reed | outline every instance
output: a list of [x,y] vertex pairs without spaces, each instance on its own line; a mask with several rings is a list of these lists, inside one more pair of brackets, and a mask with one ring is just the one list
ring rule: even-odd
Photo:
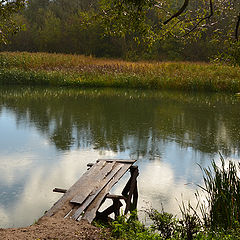
[[214,161],[212,163],[212,169],[203,169],[204,175],[204,189],[207,193],[207,201],[209,208],[209,212],[205,211],[205,220],[207,220],[207,225],[208,225],[215,229],[217,228],[230,229],[239,228],[240,218],[240,180],[238,176],[238,171],[240,168],[240,164],[237,165],[231,161],[228,162],[227,167],[222,155],[221,158],[221,167],[218,167]]
[[7,84],[50,85],[81,87],[117,87],[147,89],[173,89],[197,91],[230,92],[240,92],[240,68],[224,65],[200,63],[182,62],[129,62],[120,60],[102,59],[77,55],[38,53],[29,53],[25,52],[21,53],[13,53],[5,52],[0,54],[0,84]]

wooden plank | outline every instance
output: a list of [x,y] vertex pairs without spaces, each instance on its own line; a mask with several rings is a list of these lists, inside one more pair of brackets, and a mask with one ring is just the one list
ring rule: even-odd
[[132,160],[128,159],[130,160],[126,159],[98,159],[97,162],[102,161],[111,162],[115,162],[113,161],[117,162],[126,163],[132,164],[136,162],[138,160],[134,160],[130,159]]
[[95,163],[89,163],[88,162],[87,167],[91,168],[94,164]]
[[54,187],[53,192],[64,193],[68,192],[67,191],[66,189],[56,188],[55,189]]
[[[83,217],[81,218],[86,220],[90,223],[93,221],[96,215],[96,213],[100,206],[103,200],[110,190],[119,180],[126,172],[132,164],[124,164],[124,165],[120,170],[102,190],[89,206],[87,208]],[[77,219],[80,217],[78,215],[78,218],[74,218]],[[76,215],[75,217],[77,217]]]
[[119,195],[107,194],[106,198],[111,199],[121,199],[126,200],[127,198],[125,196],[121,195]]
[[[102,190],[111,180],[124,166],[124,164],[119,163],[115,163],[115,167],[114,168],[109,175],[104,178],[99,184],[91,193],[88,197],[83,203],[77,210],[76,212],[71,214],[70,217],[73,215],[73,218],[76,219],[82,214],[82,213],[97,196]],[[71,201],[72,203],[74,199],[74,203],[78,203],[78,201],[75,202],[75,198]],[[76,200],[78,200],[77,197]]]
[[[83,183],[81,183],[85,186],[81,186],[81,192],[80,192],[74,196],[72,200],[69,202],[73,203],[82,204],[86,198],[90,195],[94,195],[96,191],[100,188],[102,189],[107,182],[103,181],[108,175],[110,175],[114,168],[115,162],[109,162],[111,163],[106,163],[104,167],[101,169],[99,169],[99,172],[96,178],[95,179],[91,179],[91,182]],[[83,187],[87,186],[86,187],[86,188]],[[115,174],[114,172],[114,174],[113,177]],[[109,178],[108,181],[110,180]]]
[[49,216],[49,217],[54,215],[56,216],[63,217],[70,211],[73,206],[70,202],[71,199],[78,193],[83,191],[82,183],[85,183],[85,189],[89,187],[89,182],[92,182],[92,177],[97,176],[99,172],[99,169],[103,167],[107,163],[105,162],[101,161],[97,163],[90,169],[91,170],[85,172],[77,182],[52,206],[52,208],[47,211],[44,216]]

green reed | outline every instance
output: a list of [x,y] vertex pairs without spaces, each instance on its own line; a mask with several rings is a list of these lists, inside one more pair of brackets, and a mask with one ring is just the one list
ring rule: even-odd
[[207,194],[207,200],[209,211],[204,211],[204,215],[205,223],[206,224],[213,228],[218,228],[231,229],[239,226],[240,220],[240,179],[238,176],[238,171],[240,168],[239,162],[236,167],[235,162],[229,161],[227,165],[221,155],[221,167],[218,167],[214,161],[212,163],[212,169],[203,169],[204,175],[204,189]]

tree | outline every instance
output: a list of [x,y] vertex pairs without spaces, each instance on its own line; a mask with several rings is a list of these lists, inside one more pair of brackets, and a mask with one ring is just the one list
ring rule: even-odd
[[25,5],[26,0],[1,0],[0,3],[0,43],[7,43],[7,39],[10,34],[14,34],[20,30],[21,28],[13,19],[13,15],[23,8]]
[[211,28],[215,35],[219,35],[223,38],[229,37],[238,41],[239,37],[240,17],[240,0],[191,0],[184,0],[180,1],[176,0],[168,1],[170,0],[101,0],[100,4],[102,13],[98,14],[102,17],[105,30],[108,34],[125,36],[131,33],[135,34],[136,40],[151,41],[161,38],[172,36],[178,39],[186,39],[189,37],[198,37],[209,28]]

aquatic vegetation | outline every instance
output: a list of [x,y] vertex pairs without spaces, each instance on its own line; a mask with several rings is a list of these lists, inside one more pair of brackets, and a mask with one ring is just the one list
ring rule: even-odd
[[240,170],[240,165],[236,165],[234,162],[230,161],[226,164],[224,159],[221,155],[221,167],[218,167],[214,161],[212,163],[212,169],[203,169],[204,175],[204,186],[203,188],[207,195],[206,201],[207,200],[209,211],[205,211],[204,217],[205,223],[213,228],[218,228],[231,229],[239,226],[240,220],[240,179],[238,176],[238,170]]
[[120,60],[102,59],[77,55],[39,53],[29,53],[25,52],[19,53],[12,53],[6,52],[0,54],[0,84],[16,84],[39,85],[74,86],[75,87],[107,87],[124,88],[155,89],[173,89],[199,91],[211,91],[218,92],[222,91],[235,93],[240,91],[240,68],[224,65],[214,64],[183,62],[129,62]]

